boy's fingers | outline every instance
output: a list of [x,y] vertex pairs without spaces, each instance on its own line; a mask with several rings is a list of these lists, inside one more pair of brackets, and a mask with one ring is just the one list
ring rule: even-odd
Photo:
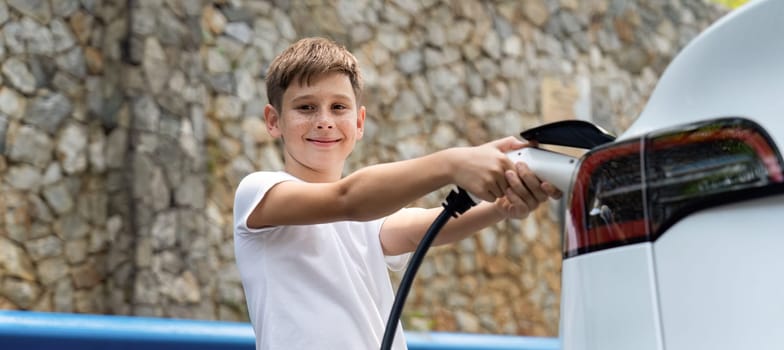
[[515,191],[510,188],[508,188],[506,193],[506,197],[507,199],[510,203],[511,204],[515,206],[525,206],[526,204],[523,200]]
[[517,196],[523,196],[527,190],[523,184],[520,178],[516,172],[512,170],[505,171],[505,173],[509,187]]
[[559,199],[562,197],[563,193],[550,183],[546,182],[542,182],[542,188],[548,195],[550,197],[554,199]]
[[544,202],[549,197],[547,193],[541,188],[542,184],[540,180],[536,176],[533,172],[531,172],[527,165],[522,162],[518,162],[516,166],[518,173],[529,192],[534,198],[533,199],[537,202]]
[[[519,205],[523,205],[526,210],[530,210],[534,209],[538,206],[539,202],[536,197],[525,183],[525,180],[521,179],[518,174],[513,171],[508,171],[507,176],[510,184],[510,188],[507,192],[507,197],[510,197],[510,201],[514,201],[515,204]],[[535,177],[532,178],[537,181]]]
[[501,151],[504,152],[508,152],[517,149],[521,148],[527,145],[527,144],[512,136],[511,136],[491,142],[491,144]]
[[519,217],[529,212],[530,208],[526,202],[522,200],[520,196],[515,193],[511,188],[508,188],[506,196],[507,200],[511,207],[507,210],[515,217]]
[[499,177],[494,177],[490,180],[485,183],[486,192],[494,197],[488,201],[493,201],[497,198],[503,197],[504,193],[504,189],[508,186],[505,177],[502,173]]

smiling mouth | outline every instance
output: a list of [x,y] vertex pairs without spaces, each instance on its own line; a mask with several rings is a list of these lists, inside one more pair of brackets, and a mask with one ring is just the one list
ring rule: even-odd
[[323,139],[312,139],[308,138],[307,141],[312,142],[318,144],[330,144],[339,142],[342,139],[331,139],[327,140]]

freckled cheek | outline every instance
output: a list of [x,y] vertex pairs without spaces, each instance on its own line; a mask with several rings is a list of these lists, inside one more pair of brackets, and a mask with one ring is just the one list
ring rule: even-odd
[[298,132],[306,131],[313,127],[315,123],[310,120],[306,119],[299,119],[289,124],[290,128],[288,129]]
[[347,125],[352,126],[350,125],[355,125],[355,124],[357,120],[355,116],[351,115],[346,115],[348,116],[339,116],[334,118],[333,120],[334,120],[336,124]]
[[336,119],[336,124],[341,126],[342,127],[350,127],[354,126],[356,122],[354,119],[346,118]]

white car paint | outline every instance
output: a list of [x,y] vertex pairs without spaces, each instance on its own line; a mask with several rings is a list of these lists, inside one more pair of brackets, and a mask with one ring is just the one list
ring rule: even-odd
[[[563,262],[560,337],[563,350],[624,350],[635,349],[678,350],[784,349],[784,280],[780,276],[784,268],[784,231],[780,218],[784,213],[784,194],[706,209],[690,214],[671,227],[655,241],[607,249],[567,258]],[[762,0],[750,3],[722,18],[687,45],[665,71],[641,115],[618,140],[624,140],[683,124],[720,117],[739,116],[755,121],[767,131],[781,152],[784,142],[784,0]]]
[[641,243],[633,245],[601,251],[565,260],[562,267],[562,278],[564,285],[562,292],[560,336],[563,349],[579,350],[588,349],[620,349],[653,350],[661,349],[660,333],[653,275],[653,260],[650,243]]
[[676,224],[654,244],[654,250],[663,335],[667,350],[681,349],[784,349],[784,280],[781,276],[784,269],[784,232],[780,218],[784,212],[784,196],[780,195],[718,207],[696,213]]

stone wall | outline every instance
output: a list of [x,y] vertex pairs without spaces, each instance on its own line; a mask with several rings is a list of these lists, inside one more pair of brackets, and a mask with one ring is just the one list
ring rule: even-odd
[[134,237],[130,222],[126,184],[131,179],[126,154],[129,117],[121,84],[123,40],[127,35],[127,20],[124,2],[7,0],[0,2],[2,81],[0,92],[0,225],[0,306],[8,308],[104,313],[129,313],[135,267],[133,256]]
[[[233,320],[247,320],[241,284],[233,262],[231,216],[233,191],[241,178],[253,170],[282,168],[279,145],[267,135],[260,118],[266,99],[263,74],[276,54],[301,36],[328,36],[346,45],[360,59],[366,80],[367,131],[348,163],[347,173],[365,165],[415,157],[446,147],[479,144],[545,122],[567,118],[590,119],[615,132],[623,131],[638,114],[666,64],[681,47],[724,11],[697,1],[526,0],[516,1],[361,0],[263,1],[220,0],[2,0],[0,8],[0,308]],[[407,329],[553,335],[557,333],[560,260],[559,203],[554,202],[524,220],[501,223],[453,246],[433,248],[421,269],[404,314]],[[414,204],[418,206],[438,206],[445,192],[437,191]]]

